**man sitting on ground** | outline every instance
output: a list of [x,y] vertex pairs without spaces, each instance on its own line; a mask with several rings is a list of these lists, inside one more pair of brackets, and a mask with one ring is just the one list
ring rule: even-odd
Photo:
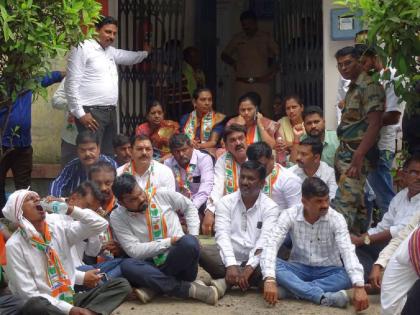
[[[356,256],[350,237],[344,217],[329,206],[329,188],[320,178],[312,177],[305,179],[302,185],[302,205],[295,206],[282,212],[269,236],[264,246],[260,263],[264,282],[264,299],[271,304],[275,304],[278,298],[295,297],[311,301],[319,305],[338,307],[346,307],[348,300],[345,290],[351,288],[352,284],[354,289],[353,304],[357,312],[368,308],[368,298],[364,288],[363,269]],[[290,233],[293,245],[289,261],[285,261],[277,257],[277,251],[288,233]]]
[[117,161],[118,166],[121,166],[131,161],[131,145],[129,137],[126,136],[122,134],[118,134],[113,138],[112,142],[114,151],[114,156],[116,163]]
[[266,171],[263,165],[256,161],[247,161],[242,164],[239,179],[239,190],[222,198],[216,205],[215,227],[217,245],[203,247],[200,256],[200,265],[213,277],[212,284],[217,288],[219,297],[223,296],[228,286],[238,286],[244,291],[251,287],[259,287],[262,280],[259,264],[261,250],[267,233],[271,232],[280,212],[279,206],[261,191],[265,185]]
[[323,145],[319,138],[311,137],[305,137],[300,143],[297,149],[297,154],[296,163],[298,164],[293,166],[289,169],[303,181],[308,177],[317,177],[323,180],[329,187],[330,202],[334,199],[336,193],[337,187],[335,176],[334,169],[321,160],[323,149]]
[[[112,186],[116,177],[116,172],[112,165],[105,161],[99,161],[90,168],[88,175],[89,180],[93,181],[98,187],[102,194],[104,201],[101,208],[96,212],[109,222],[112,211],[118,207],[117,201],[112,190]],[[108,226],[107,230],[101,233],[100,237],[102,245],[102,249],[100,257],[98,257],[98,261],[102,261],[125,256],[125,254],[120,245],[113,236],[111,226]]]
[[[199,230],[199,220],[197,210],[191,201],[179,193],[165,189],[159,189],[155,187],[147,192],[141,189],[133,176],[129,174],[124,174],[116,178],[113,187],[113,191],[119,202],[119,207],[111,213],[111,225],[116,237],[124,250],[131,258],[125,260],[121,265],[121,269],[124,276],[136,288],[135,292],[140,300],[145,303],[151,300],[155,294],[164,294],[180,298],[194,298],[214,306],[218,299],[216,288],[203,285],[193,282],[197,277],[200,246],[197,237]],[[185,236],[176,212],[177,208],[185,214],[189,234]]]
[[87,174],[90,166],[100,160],[109,161],[116,169],[117,165],[113,159],[101,154],[100,153],[99,138],[95,133],[88,131],[83,131],[77,135],[76,141],[78,158],[74,159],[68,163],[55,180],[51,184],[49,194],[56,197],[66,197],[78,187],[83,182],[87,179]]
[[208,153],[204,153],[193,148],[190,139],[184,134],[176,134],[170,138],[169,147],[172,154],[171,158],[165,160],[165,165],[172,169],[175,177],[177,191],[192,200],[195,207],[203,212],[205,208],[207,200],[212,190],[214,177],[214,168],[212,158]]
[[247,147],[246,138],[246,129],[244,126],[236,124],[232,124],[226,127],[223,134],[223,138],[226,148],[226,152],[219,157],[215,165],[214,183],[213,188],[207,203],[207,207],[204,213],[204,217],[202,225],[202,230],[203,234],[211,235],[214,222],[215,204],[225,195],[235,192],[238,188],[238,182],[240,170],[240,165],[246,161],[246,151]]
[[420,212],[420,155],[414,155],[405,162],[403,169],[405,175],[405,182],[408,186],[399,192],[391,201],[388,212],[386,212],[382,220],[374,228],[370,228],[367,232],[359,236],[352,235],[352,241],[356,247],[356,253],[364,268],[365,281],[367,281],[373,265],[382,250],[389,242],[392,238],[397,236],[399,232],[409,223],[414,214]]
[[139,135],[132,138],[131,145],[132,157],[130,161],[117,169],[117,175],[119,176],[125,172],[134,176],[141,189],[148,190],[154,187],[157,188],[166,188],[169,190],[175,191],[175,180],[170,168],[154,160],[153,159],[153,147],[150,138],[144,135]]
[[301,180],[289,170],[283,167],[279,163],[275,163],[273,151],[267,143],[263,142],[257,142],[250,145],[247,149],[246,153],[249,160],[259,162],[265,167],[267,174],[264,187],[263,188],[263,192],[274,201],[275,201],[281,210],[289,208],[301,202]]
[[19,226],[18,231],[12,235],[6,245],[7,259],[6,273],[9,280],[9,287],[13,293],[25,299],[38,296],[43,298],[44,305],[48,310],[48,314],[109,314],[119,306],[131,291],[131,287],[125,279],[117,279],[111,280],[86,292],[74,294],[75,269],[70,252],[73,245],[81,242],[88,237],[96,235],[107,227],[107,221],[88,209],[82,209],[68,205],[65,214],[70,216],[75,220],[70,226],[64,225],[62,220],[57,218],[55,214],[47,215],[40,205],[40,198],[37,193],[27,190],[18,190],[11,195],[6,205],[3,209],[3,213],[6,218]]

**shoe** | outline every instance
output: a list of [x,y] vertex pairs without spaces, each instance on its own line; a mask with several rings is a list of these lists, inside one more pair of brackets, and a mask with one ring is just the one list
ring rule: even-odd
[[189,297],[199,300],[205,303],[210,305],[214,305],[217,303],[218,299],[218,293],[216,288],[212,286],[208,286],[195,282],[191,282],[191,285],[189,291]]
[[156,292],[148,288],[134,288],[133,291],[139,301],[143,304],[145,304],[149,302],[153,299],[156,294]]
[[324,306],[328,306],[342,308],[346,308],[347,304],[348,304],[349,300],[348,296],[345,290],[340,290],[342,291],[334,292],[329,292],[325,293],[323,298],[321,300],[320,304]]
[[210,286],[212,286],[216,288],[218,293],[218,297],[219,299],[224,296],[225,293],[227,289],[227,284],[225,278],[222,278],[218,279],[212,279],[210,283]]

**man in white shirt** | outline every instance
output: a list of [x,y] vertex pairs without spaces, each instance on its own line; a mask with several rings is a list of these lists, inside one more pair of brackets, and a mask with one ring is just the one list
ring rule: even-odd
[[361,59],[361,62],[365,70],[378,73],[382,76],[388,74],[390,80],[380,80],[384,88],[386,97],[386,105],[382,120],[383,126],[380,131],[379,140],[377,144],[379,151],[379,159],[377,163],[376,169],[372,170],[368,175],[368,180],[374,191],[376,196],[376,203],[380,211],[380,219],[387,212],[391,201],[395,195],[393,187],[393,178],[391,172],[393,162],[395,156],[397,132],[400,127],[399,125],[401,114],[403,110],[403,105],[399,100],[394,91],[394,82],[396,70],[391,68],[384,69],[381,60],[373,49],[364,45],[360,45],[364,52]]
[[[131,258],[127,259],[120,265],[123,276],[136,288],[135,292],[140,300],[145,303],[151,300],[155,294],[164,294],[180,298],[193,298],[212,305],[216,304],[218,298],[216,288],[207,286],[194,282],[197,276],[200,245],[197,238],[199,231],[199,220],[197,210],[191,201],[179,193],[165,189],[158,189],[154,187],[146,192],[142,190],[132,175],[124,174],[114,180],[113,191],[119,202],[119,207],[111,213],[111,225],[115,236],[126,253]],[[185,236],[175,210],[179,210],[185,215],[189,234]]]
[[[354,246],[351,242],[346,222],[343,216],[329,206],[329,188],[321,179],[315,177],[306,178],[302,185],[302,205],[295,206],[282,212],[269,236],[263,249],[260,263],[264,282],[264,299],[271,304],[275,304],[278,298],[295,297],[311,301],[324,306],[341,307],[346,307],[348,300],[347,295],[344,290],[349,289],[353,285],[354,291],[353,304],[357,312],[368,308],[368,298],[364,288],[363,269],[356,256]],[[292,252],[288,261],[277,258],[277,251],[288,233],[290,233],[293,244]]]
[[247,154],[248,160],[257,161],[265,167],[266,171],[266,175],[265,184],[263,188],[263,192],[274,201],[275,201],[281,210],[289,208],[295,205],[300,204],[301,200],[301,180],[289,170],[276,163],[274,157],[272,148],[265,142],[257,142],[252,144],[248,147],[246,152]]
[[323,180],[329,187],[330,202],[334,199],[337,188],[334,169],[324,162],[321,159],[323,149],[323,145],[319,138],[311,137],[305,137],[300,143],[297,149],[297,154],[296,163],[298,164],[293,166],[289,169],[303,181],[308,177],[317,177]]
[[171,169],[165,165],[153,160],[153,147],[150,138],[144,135],[139,135],[132,138],[131,145],[132,156],[131,161],[121,166],[117,170],[117,176],[128,173],[134,176],[141,189],[146,190],[152,187],[159,188],[166,188],[169,190],[175,191],[176,189],[174,176]]
[[216,215],[215,219],[216,241],[217,245],[203,247],[200,256],[200,265],[213,277],[212,283],[218,290],[219,298],[223,296],[228,286],[238,286],[244,291],[251,287],[259,287],[262,280],[259,264],[260,254],[266,235],[271,231],[280,211],[279,206],[262,192],[265,183],[266,171],[264,166],[256,161],[247,161],[242,164],[239,180],[239,190],[222,198],[216,205]]
[[214,222],[215,204],[225,195],[235,192],[238,188],[238,182],[241,164],[245,162],[247,158],[246,153],[247,146],[246,139],[246,127],[235,123],[226,127],[223,134],[223,139],[226,148],[226,152],[218,158],[214,168],[215,172],[214,177],[214,183],[213,188],[207,203],[207,208],[204,213],[204,217],[202,225],[202,230],[203,234],[211,235]]
[[413,215],[420,212],[420,155],[415,155],[408,159],[403,166],[404,174],[406,175],[404,179],[407,187],[399,192],[392,200],[389,206],[389,210],[385,214],[383,218],[376,227],[370,229],[365,233],[359,236],[352,235],[352,242],[357,246],[356,253],[364,268],[365,277],[365,281],[367,281],[373,265],[382,250],[389,242],[391,238],[396,237],[401,230],[409,223]]
[[68,205],[65,213],[75,220],[71,225],[64,224],[55,214],[48,215],[40,205],[40,198],[37,193],[27,190],[18,190],[11,195],[3,211],[5,217],[19,226],[18,231],[12,235],[6,245],[7,261],[6,271],[9,281],[9,287],[12,292],[24,299],[28,299],[32,297],[41,297],[45,299],[45,305],[51,314],[109,314],[120,305],[131,291],[131,287],[125,279],[115,279],[86,292],[74,294],[73,286],[75,282],[75,267],[70,254],[72,246],[81,242],[88,237],[98,234],[107,227],[107,221],[88,209],[82,209]]
[[104,16],[96,25],[97,35],[95,39],[87,40],[71,50],[68,60],[67,71],[67,78],[65,84],[65,90],[71,114],[77,118],[76,122],[79,132],[87,129],[98,133],[101,144],[101,151],[105,154],[112,156],[112,140],[117,132],[116,108],[118,100],[118,76],[117,65],[131,65],[141,62],[148,56],[150,48],[145,46],[146,51],[140,51],[134,52],[117,49],[112,46],[118,31],[117,20],[109,16]]

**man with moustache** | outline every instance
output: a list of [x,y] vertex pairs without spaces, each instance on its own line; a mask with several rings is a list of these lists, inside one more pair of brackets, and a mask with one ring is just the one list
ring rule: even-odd
[[359,236],[352,236],[352,241],[356,248],[356,253],[364,268],[365,274],[365,280],[367,281],[373,265],[382,249],[387,245],[392,238],[398,236],[398,234],[410,221],[415,214],[420,213],[420,155],[414,155],[405,162],[403,168],[404,180],[407,187],[399,192],[390,202],[389,209],[385,214],[381,221],[374,228],[370,228],[367,232]]
[[150,54],[150,48],[146,43],[143,51],[132,52],[111,47],[118,32],[117,20],[109,16],[103,16],[96,25],[97,38],[87,40],[71,50],[68,60],[65,88],[69,109],[71,113],[76,119],[78,131],[89,130],[98,133],[102,152],[110,156],[113,154],[112,139],[117,133],[117,127],[116,108],[118,100],[118,78],[117,65],[132,65],[143,61]]
[[200,264],[212,277],[211,285],[217,287],[219,298],[224,295],[228,286],[238,286],[244,291],[252,287],[259,287],[262,281],[261,272],[259,266],[260,254],[264,244],[265,237],[271,232],[280,212],[280,208],[275,202],[262,192],[265,183],[266,171],[263,165],[256,161],[246,161],[241,166],[241,172],[239,178],[239,190],[222,198],[216,205],[215,227],[216,233],[216,245],[203,247],[200,254]]
[[[2,211],[5,217],[18,226],[18,230],[11,236],[6,245],[7,260],[6,273],[9,280],[9,287],[12,293],[26,300],[33,297],[41,297],[43,310],[32,308],[29,314],[60,314],[79,315],[110,314],[120,305],[132,290],[127,280],[119,278],[108,281],[101,285],[97,285],[91,290],[80,293],[74,293],[74,285],[77,280],[75,265],[71,252],[74,245],[101,232],[107,227],[108,223],[102,218],[89,209],[83,209],[67,204],[67,208],[60,215],[54,214],[47,214],[40,205],[40,197],[36,192],[25,190],[18,190],[12,194]],[[61,216],[69,216],[73,221],[69,224],[63,224]]]
[[224,129],[223,139],[226,147],[226,152],[219,157],[215,165],[214,182],[213,188],[207,203],[207,207],[204,213],[204,218],[202,224],[202,234],[211,235],[214,222],[215,204],[225,195],[235,192],[238,188],[238,182],[241,164],[245,162],[247,158],[246,153],[247,146],[246,139],[246,127],[238,124],[232,124]]
[[113,138],[112,143],[114,151],[114,156],[115,160],[119,166],[129,162],[131,159],[131,145],[129,137],[125,135],[121,134],[118,134]]
[[323,145],[321,160],[331,167],[334,167],[334,161],[335,153],[339,145],[339,142],[336,131],[325,129],[325,120],[323,116],[323,112],[321,108],[317,106],[305,107],[303,114],[304,128],[299,124],[293,127],[294,138],[290,158],[291,162],[296,162],[297,152],[301,139],[302,140],[309,136],[319,138]]
[[246,153],[249,161],[257,161],[265,167],[266,171],[266,175],[265,184],[263,188],[263,192],[274,201],[275,201],[281,210],[289,208],[300,203],[301,201],[301,180],[288,169],[282,167],[279,163],[275,163],[275,161],[272,148],[265,142],[256,142],[248,146]]
[[[260,262],[264,283],[264,299],[271,304],[275,304],[278,299],[291,298],[295,297],[311,301],[318,305],[345,308],[349,300],[344,290],[354,287],[353,304],[357,312],[368,308],[368,298],[364,288],[363,269],[356,256],[344,217],[329,206],[329,190],[327,185],[320,179],[316,177],[306,178],[302,185],[302,204],[288,209],[282,212],[266,240]],[[285,261],[277,257],[277,251],[289,232],[291,237],[293,246],[289,260]]]
[[309,177],[317,177],[323,180],[328,185],[330,200],[331,202],[335,197],[337,186],[334,169],[321,160],[323,149],[323,145],[319,138],[310,136],[301,140],[297,152],[297,157],[296,161],[297,165],[292,166],[289,170],[299,177],[302,181]]
[[[116,170],[111,163],[104,161],[99,161],[91,166],[88,174],[88,178],[97,185],[103,196],[104,202],[100,210],[96,211],[109,222],[112,211],[118,207],[117,201],[111,189],[116,177]],[[114,238],[112,230],[109,225],[106,231],[105,231],[99,236],[102,244],[102,257],[98,260],[106,260],[118,257],[121,257],[125,255],[118,241]]]
[[[111,213],[111,225],[116,237],[124,250],[131,258],[124,260],[120,266],[124,277],[129,280],[132,286],[137,288],[136,293],[138,297],[143,303],[147,303],[157,294],[163,294],[180,298],[193,298],[214,306],[218,299],[216,288],[193,282],[197,277],[200,246],[197,238],[199,231],[199,220],[197,210],[191,201],[179,193],[165,189],[154,188],[148,191],[143,190],[131,174],[123,174],[115,179],[112,189],[119,202],[118,208]],[[189,234],[185,236],[176,212],[179,208],[185,216],[188,228]]]
[[81,183],[87,179],[87,175],[90,167],[99,160],[108,162],[112,164],[115,169],[117,166],[116,162],[111,158],[105,155],[100,154],[99,138],[97,134],[90,131],[84,131],[79,133],[76,139],[77,152],[78,158],[74,159],[67,164],[55,180],[51,183],[50,187],[49,194],[56,197],[66,197],[78,187]]
[[165,160],[165,165],[172,169],[175,177],[177,191],[192,200],[195,207],[203,212],[205,208],[207,200],[212,190],[214,178],[214,168],[212,158],[208,153],[204,153],[199,150],[193,148],[191,141],[184,133],[173,135],[168,143],[173,157]]
[[131,160],[117,169],[117,176],[127,173],[134,176],[141,189],[147,191],[153,188],[166,188],[172,191],[176,191],[175,180],[171,169],[165,165],[153,160],[153,148],[152,143],[149,137],[145,135],[137,135],[131,139]]
[[335,209],[344,215],[351,233],[359,235],[365,232],[368,215],[364,200],[364,188],[368,171],[376,165],[379,155],[376,145],[382,125],[382,117],[385,106],[385,95],[383,87],[372,79],[363,69],[360,59],[360,51],[353,47],[346,47],[339,50],[335,55],[339,71],[343,78],[351,80],[346,96],[340,124],[337,129],[337,133],[340,143],[335,156],[335,168],[338,186],[337,192],[334,202]]

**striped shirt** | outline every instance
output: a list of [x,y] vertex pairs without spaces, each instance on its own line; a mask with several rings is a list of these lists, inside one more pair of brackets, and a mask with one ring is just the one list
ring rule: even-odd
[[272,231],[269,235],[263,250],[260,263],[262,272],[264,278],[269,277],[275,278],[275,268],[278,250],[289,231],[293,245],[289,260],[291,262],[296,262],[310,266],[344,266],[353,284],[360,285],[364,285],[363,272],[363,268],[358,259],[355,253],[355,248],[351,241],[346,222],[343,216],[331,208],[329,208],[327,214],[323,216],[313,224],[308,223],[304,217],[304,212],[303,205],[298,205],[283,211],[277,221]]
[[[87,180],[87,171],[80,161],[80,158],[75,158],[68,163],[64,168],[56,179],[52,182],[50,187],[49,194],[56,197],[66,197],[70,195],[81,183]],[[117,163],[111,158],[105,155],[100,154],[99,159],[101,161],[106,161],[112,164],[117,169]]]

